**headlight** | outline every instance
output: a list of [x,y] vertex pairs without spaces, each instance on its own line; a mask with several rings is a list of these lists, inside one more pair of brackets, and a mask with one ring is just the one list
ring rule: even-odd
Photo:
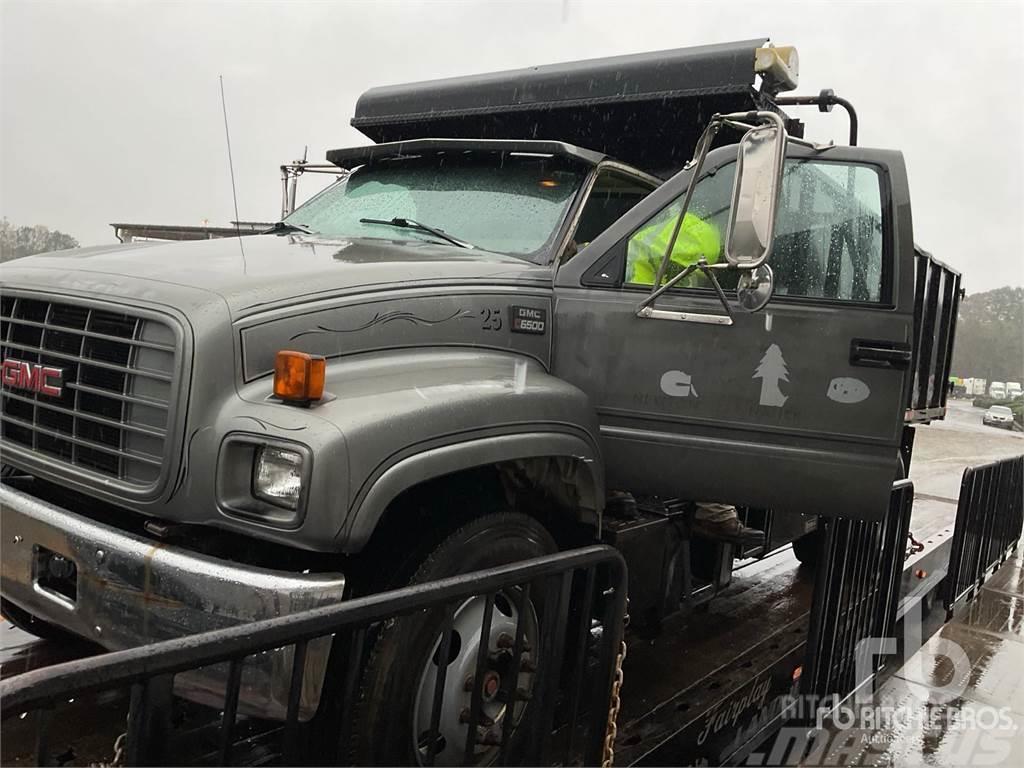
[[270,446],[258,450],[254,464],[252,485],[254,496],[277,506],[296,511],[301,497],[303,480],[303,455],[296,451]]

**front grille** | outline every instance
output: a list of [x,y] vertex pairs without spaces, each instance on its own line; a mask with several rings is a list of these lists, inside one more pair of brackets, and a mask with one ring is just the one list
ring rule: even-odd
[[[7,295],[0,298],[0,357],[4,362],[0,423],[4,444],[27,448],[47,457],[138,487],[152,486],[160,477],[167,459],[165,451],[178,364],[176,333],[168,323],[149,317],[81,304]],[[41,377],[36,365],[60,369],[62,375],[44,380],[59,387],[61,393],[38,391]]]

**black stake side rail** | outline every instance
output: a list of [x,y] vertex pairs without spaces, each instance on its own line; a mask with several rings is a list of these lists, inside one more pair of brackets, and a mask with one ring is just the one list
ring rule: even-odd
[[858,656],[869,650],[861,641],[892,636],[900,597],[900,589],[914,493],[911,480],[901,480],[894,484],[887,515],[881,521],[869,522],[843,518],[821,519],[819,524],[823,532],[810,621],[806,660],[801,681],[801,692],[820,702],[831,696],[834,702],[841,701],[872,679],[882,667],[884,656],[872,654],[867,675],[858,680]]
[[908,378],[909,390],[905,416],[906,422],[916,422],[945,417],[956,324],[961,296],[961,275],[919,247],[915,247],[915,285],[914,338]]
[[944,605],[950,617],[960,601],[972,598],[985,582],[1009,556],[1019,541],[1024,525],[1024,455],[965,469],[962,480],[949,565],[944,591]]
[[[505,718],[501,735],[489,731],[484,741],[472,739],[481,724],[481,686],[474,687],[463,764],[475,762],[474,751],[480,747],[498,747],[497,763],[545,764],[600,764],[615,660],[621,642],[626,604],[626,568],[620,553],[608,546],[591,546],[352,600],[299,613],[70,662],[27,673],[0,682],[0,717],[5,720],[36,711],[37,764],[44,765],[51,759],[47,749],[50,724],[60,725],[55,711],[71,697],[128,688],[131,700],[125,752],[126,765],[175,764],[175,756],[159,753],[167,747],[166,733],[153,733],[154,714],[169,710],[173,675],[218,663],[229,662],[229,682],[220,725],[220,753],[213,757],[218,765],[231,764],[242,668],[246,656],[289,646],[295,647],[281,763],[291,765],[306,759],[323,760],[324,754],[303,755],[298,710],[308,644],[316,638],[332,635],[350,650],[343,675],[325,688],[318,717],[326,713],[343,749],[351,740],[352,714],[364,650],[373,638],[372,630],[379,622],[430,609],[442,614],[440,658],[445,658],[455,610],[469,598],[484,595],[488,609],[483,611],[482,637],[488,637],[496,594],[516,590],[524,603],[531,591],[543,590],[546,598],[540,621],[540,646],[532,691],[517,691],[526,611],[520,611],[511,673],[504,676],[502,692],[510,712],[525,699],[534,711],[519,724],[533,728],[530,738],[520,739],[524,754],[509,754],[511,718]],[[439,714],[444,692],[445,667],[439,666],[435,687],[424,764],[432,764],[439,735]],[[556,717],[567,717],[569,734],[553,746]],[[579,717],[586,717],[585,729],[576,728]],[[569,606],[573,595],[583,595],[582,600]]]

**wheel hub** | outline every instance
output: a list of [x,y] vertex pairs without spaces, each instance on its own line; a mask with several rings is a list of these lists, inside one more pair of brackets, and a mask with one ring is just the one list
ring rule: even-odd
[[[516,689],[522,692],[532,692],[535,663],[531,650],[537,646],[538,625],[532,603],[527,602],[523,623],[523,650],[516,679],[512,679],[514,663],[513,641],[521,615],[520,602],[500,593],[495,597],[490,629],[485,638],[481,636],[485,597],[474,597],[462,604],[454,613],[447,660],[440,659],[442,637],[436,638],[421,675],[414,711],[412,737],[419,761],[423,763],[428,753],[434,690],[441,663],[446,667],[434,760],[434,765],[458,765],[462,763],[471,715],[472,698],[475,690],[480,692],[481,705],[475,740],[474,756],[476,764],[488,764],[496,757],[505,719],[510,716],[518,723],[526,707],[526,700],[517,700],[513,709],[506,705],[505,689]],[[485,644],[485,670],[479,680],[475,679],[478,655]]]

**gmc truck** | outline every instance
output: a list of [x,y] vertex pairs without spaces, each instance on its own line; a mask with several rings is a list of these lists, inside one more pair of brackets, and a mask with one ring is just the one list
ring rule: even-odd
[[[899,151],[856,147],[856,116],[848,102],[827,91],[812,97],[783,96],[797,81],[797,52],[760,39],[368,90],[358,101],[352,123],[374,142],[326,154],[344,176],[261,236],[171,244],[133,243],[45,254],[2,265],[2,592],[4,616],[41,637],[80,636],[115,650],[257,620],[596,542],[617,545],[628,563],[633,628],[653,633],[674,615],[696,609],[728,586],[733,566],[790,544],[808,562],[819,553],[817,526],[830,519],[877,521],[886,516],[894,482],[908,473],[913,425],[943,417],[960,277],[914,244],[908,179]],[[361,664],[355,764],[416,764],[427,753],[420,734],[441,646],[436,616],[421,611],[382,626]],[[537,647],[539,600],[496,599],[492,634],[473,633],[484,604],[470,599],[453,618],[458,642],[444,640],[454,670],[508,644],[508,627],[525,620],[525,647]],[[241,710],[270,719],[284,715],[286,666],[272,653],[249,659]],[[754,549],[688,535],[695,502],[730,503],[767,541]],[[453,672],[437,730],[458,737],[431,744],[431,760],[454,765],[461,756],[461,705],[474,685],[497,685]],[[784,108],[809,105],[850,111],[851,145],[811,142]],[[217,704],[224,684],[211,673],[177,681],[185,697]],[[323,677],[331,643],[311,644],[306,663]],[[303,689],[303,718],[316,710],[319,688]],[[490,724],[520,717],[518,706],[493,711]]]

